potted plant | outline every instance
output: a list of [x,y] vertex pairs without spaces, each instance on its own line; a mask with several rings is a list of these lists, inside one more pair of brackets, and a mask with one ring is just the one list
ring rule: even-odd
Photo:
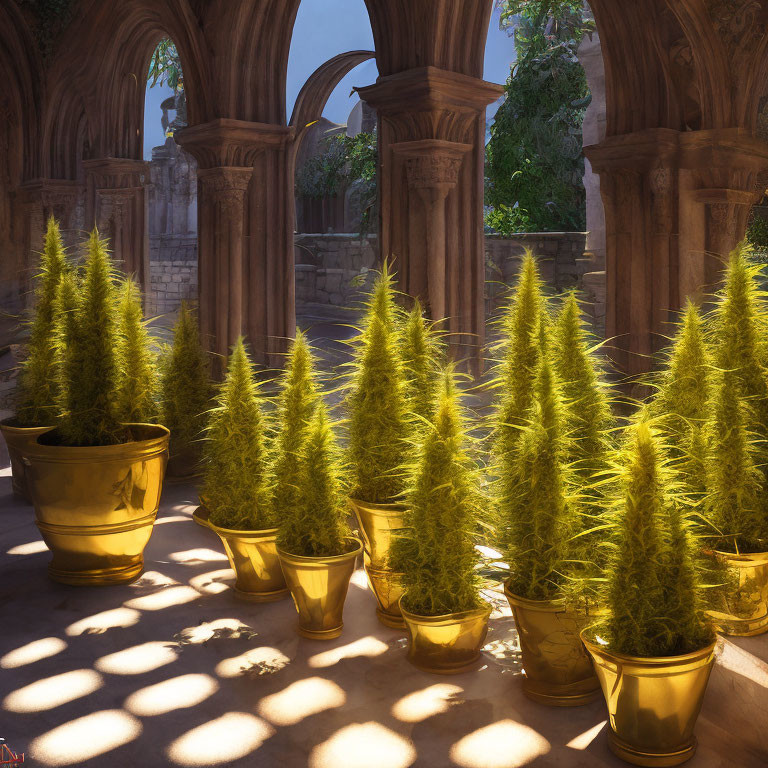
[[130,279],[125,279],[121,286],[118,308],[118,350],[119,376],[117,399],[118,418],[124,422],[152,422],[157,420],[157,373],[156,358],[151,346],[150,336],[145,325],[138,286]]
[[707,492],[704,503],[705,516],[711,528],[711,554],[726,567],[729,576],[721,588],[715,591],[710,613],[718,630],[724,634],[750,636],[768,632],[768,514],[766,510],[764,476],[760,469],[760,449],[746,426],[752,419],[748,402],[741,399],[736,371],[719,371],[716,378],[710,418],[706,426],[705,442],[709,447],[705,462]]
[[196,315],[186,302],[182,302],[174,329],[172,345],[162,357],[160,391],[162,421],[171,431],[168,468],[168,474],[172,479],[187,480],[201,474],[202,442],[212,395],[209,357],[201,345]]
[[30,502],[25,476],[24,455],[26,448],[34,442],[38,436],[52,428],[56,418],[56,348],[54,334],[56,315],[56,297],[61,276],[69,270],[58,224],[51,216],[48,223],[35,293],[35,307],[31,322],[27,358],[21,366],[17,380],[16,403],[16,415],[0,422],[0,429],[6,442],[11,464],[13,493]]
[[444,354],[433,326],[424,316],[420,302],[416,300],[412,309],[406,319],[403,330],[402,355],[406,378],[406,396],[410,412],[422,422],[432,421],[440,375],[440,363]]
[[561,386],[556,376],[548,349],[544,344],[540,358],[528,424],[521,428],[517,448],[497,458],[500,472],[496,485],[501,547],[510,570],[504,592],[513,611],[520,640],[525,675],[522,688],[528,697],[541,703],[557,706],[575,706],[587,703],[599,696],[599,686],[590,661],[583,649],[579,635],[583,625],[575,612],[566,605],[566,592],[573,564],[585,560],[579,547],[584,541],[576,535],[583,532],[573,499],[569,497],[573,469],[567,461],[568,443],[565,433],[565,417]]
[[393,572],[388,562],[392,531],[402,527],[404,510],[402,500],[405,484],[402,464],[410,429],[407,412],[406,379],[400,347],[401,337],[391,275],[385,265],[375,284],[368,304],[362,331],[356,342],[356,355],[352,364],[351,391],[348,397],[349,421],[348,459],[352,480],[350,503],[360,526],[365,547],[365,562],[368,578],[378,603],[377,614],[381,622],[388,626],[403,627],[398,605],[401,592],[398,575]]
[[355,568],[356,560],[363,547],[362,542],[351,535],[346,523],[346,509],[340,479],[341,473],[333,434],[323,402],[316,402],[310,427],[306,432],[299,462],[300,471],[297,497],[295,503],[281,510],[278,550],[281,565],[299,617],[298,630],[303,637],[325,640],[339,637],[343,627],[343,610],[350,580]]
[[479,520],[480,498],[478,468],[462,444],[466,430],[453,373],[450,367],[445,373],[438,395],[433,425],[425,432],[413,470],[403,528],[394,539],[391,555],[394,569],[400,572],[404,591],[400,601],[401,610],[409,635],[408,659],[415,665],[427,671],[449,674],[465,671],[476,663],[486,636],[491,607],[480,596],[477,569],[479,557],[474,545],[474,534]]
[[150,538],[159,503],[166,461],[169,432],[164,426],[120,422],[117,404],[120,382],[116,287],[106,246],[95,229],[90,237],[82,282],[78,284],[73,276],[64,274],[59,287],[59,307],[57,331],[60,415],[55,429],[38,437],[29,452],[27,474],[38,526],[53,556],[48,572],[54,580],[69,584],[90,585],[125,583],[134,580],[143,570],[143,550]]
[[642,420],[630,428],[628,443],[619,459],[622,470],[621,487],[615,511],[615,531],[612,553],[605,572],[604,606],[607,612],[599,624],[584,630],[581,636],[594,662],[608,708],[610,725],[609,746],[618,757],[637,765],[674,766],[688,760],[695,752],[694,728],[714,660],[715,638],[704,611],[691,536],[676,498],[667,461],[654,430]]
[[212,410],[206,438],[206,465],[201,495],[201,507],[194,513],[220,537],[236,577],[234,592],[237,597],[256,602],[277,601],[288,594],[278,559],[276,546],[277,528],[271,497],[269,466],[264,437],[264,417],[251,362],[242,341],[239,337],[228,360],[226,375],[218,396],[218,405]]

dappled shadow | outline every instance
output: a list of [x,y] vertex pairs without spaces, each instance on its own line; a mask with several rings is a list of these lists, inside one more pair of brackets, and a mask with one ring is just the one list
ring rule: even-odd
[[[81,589],[54,584],[45,575],[49,554],[41,549],[31,509],[10,499],[10,479],[0,474],[3,528],[0,534],[0,598],[6,630],[0,638],[0,696],[2,735],[13,749],[27,752],[31,765],[75,765],[88,767],[225,765],[332,768],[406,768],[548,766],[597,768],[624,765],[610,754],[605,743],[605,708],[602,702],[571,710],[554,710],[528,701],[522,694],[519,644],[510,613],[499,593],[482,659],[475,671],[445,678],[421,672],[407,663],[405,636],[378,623],[363,573],[357,572],[350,587],[342,636],[327,643],[303,639],[295,632],[296,614],[290,599],[260,605],[237,601],[232,592],[234,580],[217,537],[190,520],[197,498],[189,486],[170,486],[165,493],[160,517],[146,552],[146,569],[141,579],[129,586]],[[715,670],[698,729],[701,749],[691,768],[723,765],[724,754],[742,768],[764,766],[768,714],[765,709],[764,669],[744,645],[732,645],[733,653]]]

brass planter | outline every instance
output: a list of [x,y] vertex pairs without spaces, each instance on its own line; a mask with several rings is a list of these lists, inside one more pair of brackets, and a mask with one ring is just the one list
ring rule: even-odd
[[49,426],[43,427],[17,427],[10,424],[14,419],[7,419],[0,422],[0,430],[6,442],[10,460],[12,475],[12,487],[13,493],[31,504],[31,498],[27,486],[25,465],[23,460],[30,446],[34,446],[38,436],[53,428]]
[[405,629],[405,623],[400,608],[399,602],[403,592],[399,573],[384,569],[378,569],[371,566],[367,552],[364,555],[365,569],[369,585],[376,598],[378,605],[376,611],[379,621],[386,626],[395,629]]
[[234,594],[239,598],[253,602],[271,602],[287,597],[288,589],[280,566],[276,544],[277,528],[258,531],[247,531],[223,528],[210,522],[208,510],[201,506],[193,513],[193,517],[199,524],[209,528],[220,537],[232,568],[236,575]]
[[582,632],[582,640],[593,659],[607,705],[610,720],[609,745],[612,751],[623,760],[639,766],[677,766],[691,758],[696,748],[694,729],[714,660],[715,642],[697,652],[674,657],[644,658],[625,656],[613,653],[587,639]]
[[167,456],[169,433],[165,427],[145,424],[130,424],[136,440],[118,445],[81,447],[41,444],[40,439],[29,448],[25,461],[27,482],[34,505],[37,525],[53,557],[48,570],[52,580],[71,585],[103,585],[127,583],[136,579],[143,570],[143,551],[151,535],[159,504]]
[[293,555],[277,548],[281,566],[299,617],[298,632],[305,637],[324,640],[339,637],[343,628],[343,610],[350,580],[355,569],[356,560],[362,549],[362,542],[356,538],[351,538],[352,550],[341,555],[325,557],[308,557]]
[[402,591],[398,574],[389,568],[389,553],[394,532],[404,526],[405,506],[396,504],[378,504],[350,498],[349,502],[361,530],[365,553],[365,568],[369,585],[378,603],[377,616],[384,625],[393,628],[403,629],[405,625],[400,612],[399,601]]
[[513,613],[520,641],[524,671],[523,690],[528,697],[540,703],[555,706],[577,706],[589,703],[600,697],[600,684],[597,678],[590,658],[585,651],[580,636],[581,628],[575,616],[564,609],[562,602],[528,600],[513,594],[505,583],[504,591]]
[[471,669],[477,662],[487,634],[488,622],[492,609],[490,605],[473,610],[437,616],[423,616],[411,613],[404,608],[401,600],[401,610],[409,635],[408,660],[417,667],[425,671],[441,674],[457,674]]
[[768,552],[739,555],[717,551],[714,555],[727,563],[728,570],[734,574],[735,589],[725,596],[720,610],[709,611],[718,632],[725,635],[738,636],[754,636],[768,632]]

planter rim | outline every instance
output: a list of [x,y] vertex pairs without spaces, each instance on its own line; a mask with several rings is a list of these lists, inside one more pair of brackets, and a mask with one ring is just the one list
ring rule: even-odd
[[708,550],[727,560],[729,564],[738,567],[753,567],[757,565],[768,564],[768,551],[763,551],[751,553],[744,553],[738,554],[717,550]]
[[350,536],[345,539],[355,543],[355,548],[351,551],[339,555],[325,556],[309,556],[295,555],[284,550],[278,546],[277,551],[280,558],[294,564],[321,565],[330,564],[357,557],[363,549],[363,543],[358,537]]
[[210,511],[201,503],[199,507],[193,513],[199,520],[203,522],[214,531],[222,535],[240,538],[268,538],[275,537],[279,531],[277,527],[253,530],[224,528],[216,525],[209,520]]
[[675,656],[639,657],[622,654],[611,651],[607,646],[602,646],[589,639],[589,630],[585,629],[580,634],[581,640],[590,652],[594,654],[606,656],[619,661],[642,667],[651,668],[665,666],[670,666],[686,664],[704,659],[713,655],[717,644],[717,639],[702,648],[692,652]]
[[41,434],[26,452],[28,459],[40,461],[69,462],[75,463],[95,461],[123,460],[129,457],[150,456],[167,450],[170,432],[167,428],[161,425],[141,423],[127,423],[126,426],[145,428],[149,436],[143,439],[110,445],[86,446],[43,445],[39,441]]
[[407,510],[408,506],[406,504],[397,502],[370,502],[351,496],[347,497],[351,505],[374,510],[382,514],[392,514],[401,513]]
[[434,616],[425,616],[413,613],[403,607],[401,597],[398,603],[403,616],[412,620],[417,623],[428,625],[435,625],[448,624],[483,616],[489,616],[492,612],[493,606],[485,600],[486,605],[483,607]]
[[24,433],[29,434],[33,432],[41,433],[49,431],[55,427],[53,424],[45,426],[25,426],[27,427],[16,426],[8,423],[17,417],[14,415],[1,420],[0,421],[0,429],[13,433]]
[[565,601],[561,598],[554,600],[534,600],[521,597],[514,593],[509,589],[508,582],[504,581],[504,593],[509,602],[521,607],[546,612],[562,612],[566,610]]

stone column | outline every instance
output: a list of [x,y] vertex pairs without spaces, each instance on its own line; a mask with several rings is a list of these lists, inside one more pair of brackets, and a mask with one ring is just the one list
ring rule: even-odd
[[240,333],[246,337],[256,360],[269,365],[280,365],[287,338],[293,336],[295,328],[293,249],[293,182],[288,148],[295,134],[289,127],[225,119],[218,120],[177,131],[175,138],[198,162],[199,307],[201,330],[211,349],[224,358]]
[[83,161],[86,178],[86,229],[97,226],[101,234],[108,239],[116,264],[124,273],[133,277],[144,292],[148,291],[150,282],[147,201],[147,187],[150,177],[148,164],[144,161],[119,158],[102,158]]
[[379,78],[375,85],[358,90],[362,99],[377,110],[379,117],[379,154],[380,238],[382,257],[394,261],[400,289],[425,301],[434,320],[444,320],[443,328],[450,333],[452,352],[456,358],[469,358],[473,367],[478,368],[484,335],[484,231],[483,226],[485,107],[503,93],[503,88],[470,76],[433,67],[422,67]]

